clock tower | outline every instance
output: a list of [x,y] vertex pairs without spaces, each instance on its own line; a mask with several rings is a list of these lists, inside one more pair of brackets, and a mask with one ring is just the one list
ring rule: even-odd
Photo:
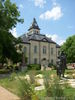
[[40,29],[37,23],[35,18],[33,18],[33,21],[29,29],[28,28],[28,32],[29,30],[28,35],[35,34],[40,34]]

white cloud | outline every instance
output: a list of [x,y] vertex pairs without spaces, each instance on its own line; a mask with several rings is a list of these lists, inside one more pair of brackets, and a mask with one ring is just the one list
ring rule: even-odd
[[58,40],[58,35],[56,34],[50,35],[52,34],[46,34],[47,37],[52,38],[52,40],[56,42],[57,38]]
[[13,30],[9,30],[12,34],[14,37],[18,37],[17,33],[16,28],[11,29]]
[[22,4],[21,5],[20,3],[19,8],[23,8],[22,9],[24,8]]
[[41,8],[45,6],[43,5],[46,4],[46,0],[34,0],[35,7],[36,6]]
[[66,41],[64,40],[60,40],[59,43],[61,45]]
[[65,40],[61,38],[61,37],[56,34],[46,34],[46,36],[50,38],[54,41],[60,45],[62,45],[65,41]]
[[51,10],[47,10],[47,11],[40,15],[40,19],[51,20],[49,19],[57,20],[63,16],[62,10],[60,6],[54,6]]

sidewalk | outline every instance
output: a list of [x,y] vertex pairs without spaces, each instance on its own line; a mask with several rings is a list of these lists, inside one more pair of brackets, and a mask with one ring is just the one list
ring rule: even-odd
[[14,94],[10,92],[4,88],[0,86],[0,100],[20,100],[20,98]]

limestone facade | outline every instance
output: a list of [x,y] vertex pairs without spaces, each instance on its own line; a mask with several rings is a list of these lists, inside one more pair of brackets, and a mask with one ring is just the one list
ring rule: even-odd
[[34,19],[31,27],[30,28],[28,33],[22,36],[21,37],[22,41],[23,39],[22,43],[19,44],[22,45],[22,49],[25,54],[25,55],[28,59],[27,63],[30,64],[36,64],[34,63],[38,64],[41,64],[41,62],[44,58],[45,59],[49,62],[47,63],[54,63],[52,64],[56,65],[57,58],[59,54],[60,50],[60,46],[55,42],[49,38],[42,34],[40,34],[40,29],[37,24],[36,20]]

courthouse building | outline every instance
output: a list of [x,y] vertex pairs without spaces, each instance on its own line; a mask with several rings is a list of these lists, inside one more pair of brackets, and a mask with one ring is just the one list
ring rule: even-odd
[[28,33],[24,34],[25,35],[20,36],[22,40],[22,44],[21,42],[20,46],[21,44],[23,48],[22,49],[25,54],[25,56],[26,56],[28,60],[27,61],[28,64],[41,64],[42,60],[47,60],[49,64],[50,63],[51,63],[55,65],[56,63],[57,58],[60,52],[60,46],[54,41],[50,38],[45,35],[40,33],[40,29],[37,23],[35,18],[34,17],[32,24],[28,30]]

